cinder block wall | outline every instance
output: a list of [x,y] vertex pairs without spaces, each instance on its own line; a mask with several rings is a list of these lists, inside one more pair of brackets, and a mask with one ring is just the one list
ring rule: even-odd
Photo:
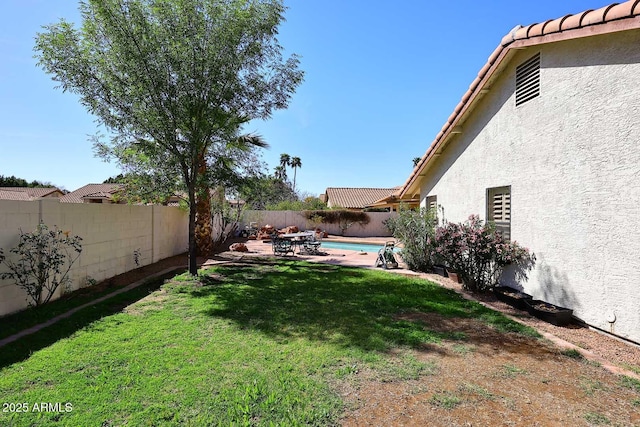
[[[34,231],[41,220],[50,228],[56,226],[60,229],[82,237],[83,252],[71,271],[72,290],[86,286],[90,279],[100,281],[136,268],[134,252],[139,251],[139,265],[144,266],[168,257],[186,252],[188,244],[188,214],[175,207],[118,205],[108,204],[64,204],[54,200],[44,200],[27,202],[0,200],[0,248],[4,249],[5,256],[15,256],[8,251],[19,243],[19,229],[26,233]],[[0,280],[0,316],[27,308],[26,293],[8,280]],[[58,298],[65,289],[59,288],[54,298]],[[0,271],[6,268],[0,265]]]

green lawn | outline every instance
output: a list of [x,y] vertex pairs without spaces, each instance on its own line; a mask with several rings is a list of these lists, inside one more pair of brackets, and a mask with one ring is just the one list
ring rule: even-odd
[[[414,358],[409,349],[462,337],[432,331],[424,324],[398,319],[398,313],[433,312],[449,317],[473,317],[482,319],[489,327],[531,335],[535,332],[511,321],[501,315],[424,280],[411,279],[389,273],[291,261],[257,260],[210,269],[194,280],[187,275],[176,276],[156,291],[153,283],[84,310],[50,328],[0,349],[0,393],[6,412],[0,412],[0,426],[7,426],[234,425],[330,425],[338,423],[343,406],[336,387],[363,369],[383,381],[404,380],[432,374],[438,367],[423,363]],[[29,412],[17,414],[14,403]],[[148,294],[149,299],[126,306]],[[42,412],[40,403],[47,403],[44,408],[56,412]]]

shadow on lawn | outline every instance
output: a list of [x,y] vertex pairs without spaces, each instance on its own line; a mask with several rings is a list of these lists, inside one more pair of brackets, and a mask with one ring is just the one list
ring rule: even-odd
[[0,348],[0,369],[28,358],[33,353],[72,335],[77,331],[104,317],[120,312],[129,305],[147,296],[152,292],[160,288],[166,278],[174,276],[175,272],[170,275],[159,277],[128,291],[101,302],[82,309],[74,314],[36,332],[21,338]]
[[424,322],[404,319],[397,315],[405,313],[436,313],[447,318],[479,318],[503,331],[518,331],[520,327],[503,316],[480,305],[466,300],[454,292],[422,280],[417,280],[382,272],[292,261],[253,260],[217,267],[210,272],[212,279],[204,277],[197,288],[174,284],[174,291],[188,293],[197,298],[198,305],[205,299],[204,311],[210,316],[226,318],[245,328],[256,329],[280,341],[302,336],[312,340],[329,341],[347,347],[358,347],[365,350],[386,351],[395,346],[402,345],[424,349],[442,340],[466,340],[465,333],[439,330]]

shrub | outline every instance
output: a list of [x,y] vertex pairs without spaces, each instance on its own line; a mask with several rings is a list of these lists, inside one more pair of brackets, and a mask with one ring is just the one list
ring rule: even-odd
[[436,213],[434,209],[428,211],[425,207],[419,210],[407,209],[401,209],[396,217],[389,218],[385,224],[395,238],[403,244],[401,255],[404,261],[411,270],[420,271],[430,271],[435,263],[435,229]]
[[370,218],[367,213],[360,211],[338,210],[312,210],[303,212],[304,217],[308,220],[312,220],[313,217],[315,221],[319,220],[323,223],[327,224],[337,224],[341,230],[341,234],[344,235],[345,231],[353,225],[356,224],[363,226],[370,222]]
[[456,271],[462,279],[464,288],[473,291],[487,291],[496,285],[505,267],[509,265],[515,265],[519,270],[520,275],[526,278],[526,271],[530,270],[535,262],[535,255],[530,253],[528,249],[520,246],[517,242],[506,240],[497,232],[492,224],[484,224],[477,215],[471,215],[465,223],[448,223],[436,230],[436,251],[445,261],[448,266]]
[[78,258],[82,250],[81,238],[77,236],[72,237],[56,228],[50,231],[45,224],[40,223],[34,233],[24,233],[20,229],[20,237],[18,246],[9,251],[18,256],[17,263],[3,256],[0,249],[0,261],[8,267],[9,272],[1,273],[0,278],[13,280],[17,286],[25,290],[28,295],[27,300],[30,306],[39,306],[47,303],[60,285],[66,285],[70,283],[69,272],[73,264]]

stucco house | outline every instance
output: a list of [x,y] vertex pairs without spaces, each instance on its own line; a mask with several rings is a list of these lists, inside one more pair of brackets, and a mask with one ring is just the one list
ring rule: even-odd
[[536,298],[573,309],[575,316],[592,326],[640,344],[640,105],[640,0],[634,0],[514,29],[503,38],[403,186],[399,196],[406,199],[419,198],[421,206],[441,206],[447,221],[460,222],[473,213],[493,222],[513,239],[531,249],[537,255],[537,263],[526,282],[517,284],[505,277],[506,284],[517,285]]

